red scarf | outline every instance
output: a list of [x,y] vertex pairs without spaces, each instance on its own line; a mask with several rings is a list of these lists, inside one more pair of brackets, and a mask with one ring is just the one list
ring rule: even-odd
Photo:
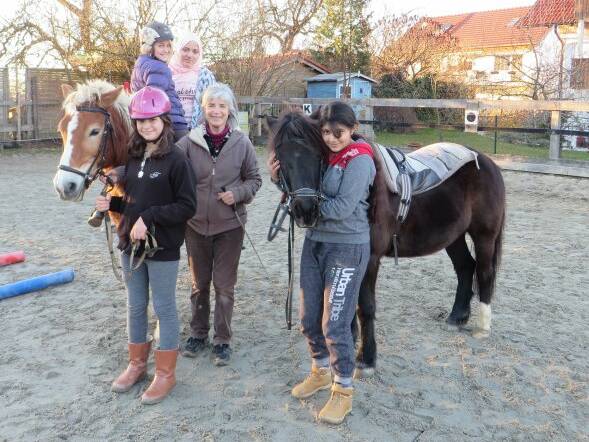
[[338,166],[345,169],[350,161],[354,158],[360,155],[369,155],[373,160],[374,157],[371,146],[368,143],[360,141],[362,142],[356,142],[349,145],[339,152],[330,154],[329,161],[329,166]]
[[215,149],[219,149],[222,144],[224,139],[229,132],[230,130],[229,126],[227,124],[225,127],[221,132],[217,134],[213,134],[207,122],[206,124],[206,132],[207,134],[210,138]]

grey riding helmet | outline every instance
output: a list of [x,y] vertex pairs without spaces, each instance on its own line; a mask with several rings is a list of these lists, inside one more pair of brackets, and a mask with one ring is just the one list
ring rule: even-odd
[[146,25],[147,28],[150,28],[158,34],[152,42],[144,42],[149,44],[153,44],[157,42],[169,40],[173,40],[174,38],[173,34],[169,26],[160,22],[154,21]]

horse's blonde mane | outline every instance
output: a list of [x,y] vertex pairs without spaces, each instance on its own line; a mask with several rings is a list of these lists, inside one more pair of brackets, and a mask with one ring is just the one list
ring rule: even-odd
[[[96,104],[101,95],[115,89],[114,85],[106,81],[98,79],[93,79],[86,82],[78,84],[75,90],[66,97],[62,105],[64,110],[70,114],[75,112],[77,106],[85,103]],[[130,129],[131,123],[128,111],[128,106],[130,102],[130,97],[123,89],[114,104],[120,115]]]

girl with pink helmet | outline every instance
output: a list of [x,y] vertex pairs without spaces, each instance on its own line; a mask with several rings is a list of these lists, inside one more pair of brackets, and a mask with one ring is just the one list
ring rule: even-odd
[[135,93],[129,106],[134,130],[129,143],[129,159],[122,172],[112,177],[123,182],[124,192],[123,197],[99,196],[95,202],[98,211],[113,211],[121,213],[121,220],[118,227],[119,245],[125,285],[127,290],[127,320],[129,365],[113,383],[111,389],[116,392],[126,392],[147,375],[147,362],[151,348],[151,340],[148,336],[148,319],[147,310],[151,288],[153,306],[160,323],[160,345],[155,351],[155,377],[141,398],[142,404],[154,404],[164,399],[175,386],[175,370],[179,344],[179,325],[175,299],[180,249],[183,243],[186,222],[196,213],[195,176],[185,154],[174,143],[174,130],[169,115],[171,107],[170,100],[165,92],[155,87],[146,86]]

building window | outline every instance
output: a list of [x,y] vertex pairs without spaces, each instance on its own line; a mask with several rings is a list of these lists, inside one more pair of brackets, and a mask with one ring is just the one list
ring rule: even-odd
[[344,87],[342,83],[340,86],[339,84],[339,96],[342,98],[351,98],[351,86],[347,86],[344,90]]
[[510,60],[508,56],[496,56],[495,59],[495,71],[505,71],[509,69],[509,64]]

